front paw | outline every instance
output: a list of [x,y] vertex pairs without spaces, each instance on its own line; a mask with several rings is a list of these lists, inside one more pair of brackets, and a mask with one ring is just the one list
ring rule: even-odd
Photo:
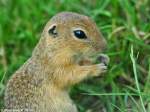
[[105,63],[101,63],[97,65],[99,70],[99,73],[105,73],[107,70],[107,65]]
[[103,64],[105,63],[101,63],[94,66],[96,66],[96,67],[93,74],[92,75],[96,77],[99,76],[107,71],[107,65]]
[[98,64],[97,63],[95,72],[94,76],[99,76],[107,71],[107,67],[109,62],[109,57],[107,55],[101,54],[98,58],[98,59],[100,62],[100,64]]

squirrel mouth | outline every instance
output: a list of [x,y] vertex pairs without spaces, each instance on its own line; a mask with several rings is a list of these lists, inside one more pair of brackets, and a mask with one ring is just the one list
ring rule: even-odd
[[79,60],[79,65],[83,66],[84,65],[92,65],[93,64],[91,60],[89,59],[84,59],[80,61]]
[[84,65],[91,65],[97,62],[99,62],[105,64],[107,66],[110,60],[108,56],[104,54],[101,54],[99,55],[94,59],[88,57],[87,59],[87,57],[83,59],[82,58],[79,62],[79,65],[83,66]]

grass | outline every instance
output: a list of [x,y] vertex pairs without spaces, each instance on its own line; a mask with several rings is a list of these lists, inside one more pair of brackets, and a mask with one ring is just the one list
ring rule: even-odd
[[46,22],[54,15],[59,12],[64,11],[72,11],[84,14],[90,16],[94,20],[106,39],[108,43],[108,48],[107,53],[111,59],[108,72],[104,77],[88,80],[74,87],[71,92],[71,96],[74,100],[78,107],[81,112],[88,110],[93,110],[94,112],[98,112],[98,110],[105,110],[108,112],[149,112],[150,110],[150,65],[150,6],[149,8],[150,1],[148,0],[80,0],[42,0],[44,1],[36,0],[1,0],[0,3],[0,108],[4,107],[3,106],[3,100],[4,90],[7,82],[10,76],[29,58],[34,47],[38,41],[43,28]]
[[130,56],[133,64],[133,69],[135,77],[135,81],[137,89],[140,99],[142,107],[144,112],[146,112],[146,111],[143,100],[141,94],[141,92],[138,80],[136,68],[136,63],[133,52],[133,46],[131,46],[131,52]]

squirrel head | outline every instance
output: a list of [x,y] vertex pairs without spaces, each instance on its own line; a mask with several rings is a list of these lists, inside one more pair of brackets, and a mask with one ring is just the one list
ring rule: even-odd
[[41,47],[37,47],[37,49],[42,49],[42,50],[39,55],[44,55],[48,57],[48,60],[51,59],[53,60],[55,64],[69,64],[77,61],[78,60],[77,58],[83,57],[87,57],[98,52],[101,52],[106,46],[106,42],[102,35],[99,31],[96,25],[89,17],[75,13],[69,12],[63,12],[61,13],[60,13],[51,18],[49,22],[46,25],[43,31],[42,36],[40,40],[39,45]]

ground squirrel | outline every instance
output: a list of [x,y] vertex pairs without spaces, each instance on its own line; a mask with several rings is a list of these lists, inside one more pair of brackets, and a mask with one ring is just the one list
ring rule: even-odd
[[79,63],[85,60],[90,60],[90,56],[97,53],[102,51],[106,46],[106,42],[99,31],[95,24],[89,17],[75,13],[69,12],[62,12],[53,17],[46,25],[44,29],[39,42],[35,48],[31,56],[20,69],[16,71],[8,82],[5,93],[5,109],[17,109],[21,111],[34,112],[77,112],[77,108],[72,101],[69,96],[69,87],[89,77],[98,76],[107,69],[108,58],[101,56],[102,62],[99,64],[91,64],[87,64]]

